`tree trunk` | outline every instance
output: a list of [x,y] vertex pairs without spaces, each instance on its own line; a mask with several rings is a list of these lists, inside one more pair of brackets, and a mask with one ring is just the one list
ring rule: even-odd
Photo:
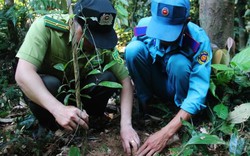
[[200,24],[202,28],[204,28],[208,35],[212,43],[216,44],[219,48],[221,48],[225,47],[225,43],[228,37],[230,37],[234,38],[234,2],[231,0],[200,0],[199,16],[200,20]]
[[14,0],[5,0],[5,3],[3,3],[7,6],[13,6],[14,4]]

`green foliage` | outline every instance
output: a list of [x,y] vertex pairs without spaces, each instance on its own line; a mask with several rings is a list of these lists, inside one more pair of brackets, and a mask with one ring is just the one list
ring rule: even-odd
[[[171,155],[194,155],[200,151],[203,155],[209,155],[209,148],[214,144],[219,144],[218,146],[233,155],[240,155],[245,154],[250,155],[249,139],[244,135],[246,131],[249,132],[249,100],[250,74],[250,47],[248,47],[231,59],[229,66],[223,65],[211,65],[218,72],[212,74],[211,79],[210,91],[219,103],[212,102],[213,106],[209,115],[211,116],[210,121],[204,120],[204,125],[195,126],[187,121],[183,121],[186,133],[183,134],[181,147],[176,148],[170,148]],[[14,6],[8,6],[0,5],[0,57],[4,58],[7,56],[13,58],[21,43],[27,30],[36,17],[41,15],[55,13],[63,13],[67,12],[64,1],[60,0],[53,1],[49,0],[43,0],[27,1],[15,1]],[[123,49],[131,39],[133,35],[133,28],[142,17],[150,16],[150,4],[148,0],[113,0],[113,4],[117,10],[117,16],[115,28],[119,37],[118,45],[119,51],[124,51]],[[11,147],[13,152],[20,151],[15,153],[7,153],[10,155],[18,154],[22,155],[28,153],[34,155],[41,155],[41,147],[44,147],[44,142],[37,142],[29,137],[23,138],[25,130],[34,126],[34,118],[29,116],[17,120],[18,124],[18,128],[13,132],[3,132],[0,129],[0,149],[6,149]],[[14,72],[8,72],[14,68],[9,65],[0,65],[0,89],[1,93],[0,100],[0,117],[6,117],[16,102],[17,103],[21,94],[16,85],[12,85]],[[236,5],[236,10],[243,12],[244,23],[243,27],[238,26],[241,21],[238,17],[235,20],[236,25],[235,30],[236,42],[238,42],[240,30],[243,30],[249,36],[247,45],[250,45],[250,28],[249,23],[250,19],[249,8],[249,2],[242,8]],[[64,104],[68,104],[71,101],[75,101],[75,90],[69,88],[74,85],[74,80],[67,80],[66,74],[64,78],[65,82],[59,89],[60,94],[65,94]],[[198,0],[191,0],[191,13],[192,21],[198,24],[199,19],[198,6]],[[82,91],[98,85],[110,87],[121,88],[121,85],[113,82],[104,82],[99,84],[91,83],[86,85],[81,88]],[[90,68],[90,71],[85,75],[90,75],[99,74],[109,69],[115,64],[111,62],[104,67]],[[163,119],[169,120],[172,115],[169,109],[164,105],[155,106],[164,113]],[[72,64],[72,60],[66,64],[58,64],[53,67],[64,73],[68,66]],[[69,155],[79,155],[80,153],[77,147],[71,146]],[[108,146],[103,146],[99,148],[104,151],[109,154]],[[198,129],[205,129],[206,133],[202,132]],[[82,97],[91,98],[87,95],[81,95]],[[97,58],[89,58],[93,61]],[[91,65],[91,60],[87,63]],[[244,2],[239,0],[237,3]],[[0,1],[3,5],[3,0]],[[79,56],[84,58],[86,56]]]
[[[242,90],[245,88],[249,88],[250,86],[249,74],[250,68],[250,47],[247,48],[236,55],[234,56],[230,62],[229,66],[221,64],[213,64],[212,67],[218,71],[212,75],[211,78],[211,85],[210,89],[212,93],[218,100],[222,99],[222,103],[226,103],[224,102],[230,99],[230,95],[235,94],[237,95],[248,90]],[[217,94],[216,89],[221,90],[219,89],[223,87],[224,92],[220,92],[224,94]]]
[[121,89],[122,87],[122,85],[116,82],[105,81],[101,81],[103,82],[98,83],[98,86],[102,86],[112,88],[117,88]]
[[128,15],[129,15],[128,11],[128,7],[129,5],[128,0],[115,0],[114,2],[114,6],[117,11],[117,14],[116,23],[119,28],[121,28],[122,25],[128,26]]
[[71,148],[70,146],[69,155],[70,156],[81,156],[80,149],[78,147],[72,146]]
[[199,4],[198,0],[191,0],[190,3],[191,1],[191,6],[190,11],[191,21],[199,25]]
[[[213,64],[212,66],[217,72],[213,73],[211,78],[211,82],[210,89],[213,96],[219,101],[217,105],[213,100],[214,105],[212,111],[209,106],[210,111],[208,115],[211,115],[210,121],[203,121],[206,122],[211,122],[211,125],[207,124],[200,128],[200,130],[192,124],[187,121],[182,121],[182,123],[189,135],[190,139],[184,139],[181,147],[175,148],[170,149],[172,155],[192,155],[197,152],[208,153],[208,147],[212,145],[219,144],[220,147],[224,148],[232,155],[241,155],[247,151],[249,143],[246,139],[246,135],[243,129],[247,131],[249,130],[249,127],[243,125],[249,125],[249,117],[250,107],[249,103],[237,102],[236,108],[234,101],[240,98],[243,100],[249,100],[249,87],[250,79],[249,75],[250,69],[250,46],[240,52],[232,58],[228,66],[220,64]],[[187,137],[186,132],[183,136]],[[239,135],[235,132],[242,133]]]
[[199,134],[194,136],[186,143],[186,147],[187,145],[200,144],[226,144],[226,143],[215,135],[211,135],[203,133],[201,133]]
[[0,7],[0,30],[1,28],[0,37],[0,56],[7,56],[11,55],[13,58],[15,54],[19,48],[25,36],[25,34],[29,28],[29,27],[36,17],[42,15],[56,13],[64,13],[67,11],[63,10],[63,4],[64,0],[50,1],[52,0],[37,0],[29,1],[23,0],[25,1],[15,1],[15,2],[12,6],[2,5]]
[[228,107],[222,104],[217,104],[219,105],[216,105],[213,109],[217,116],[222,119],[225,120],[227,119],[228,115]]
[[[58,96],[62,94],[66,95],[64,99],[64,104],[68,104],[70,100],[73,101],[75,101],[75,94],[76,92],[74,88],[71,87],[75,85],[73,85],[75,81],[74,79],[72,80],[68,80],[66,73],[66,70],[69,64],[73,62],[71,61],[65,64],[65,65],[61,63],[54,65],[54,68],[64,73],[64,78],[62,79],[66,80],[66,83],[60,86],[58,90]],[[85,75],[87,76],[99,74],[101,74],[110,68],[117,63],[116,61],[112,61],[108,63],[103,67],[100,65],[96,67],[92,63],[93,60],[95,60],[95,58],[101,58],[102,56],[103,55],[107,53],[112,53],[112,51],[107,51],[105,50],[101,53],[97,53],[90,58],[84,54],[79,56],[80,59],[84,58],[88,60],[84,68],[89,64],[89,65],[91,68],[89,72]],[[122,87],[122,85],[116,82],[104,81],[101,82],[96,84],[97,83],[90,83],[83,86],[82,87],[80,90],[82,91],[90,88],[96,86],[101,86],[105,87],[121,89]],[[82,94],[79,96],[87,98],[91,98],[91,97],[85,94]],[[83,79],[83,77],[79,78],[82,79]]]
[[236,48],[237,51],[241,51],[242,49],[250,46],[250,13],[249,15],[250,2],[246,0],[240,0],[242,1],[236,0],[235,3],[235,17],[234,22],[235,20],[234,32],[235,40],[238,40],[239,43]]
[[0,100],[0,117],[4,117],[7,113],[4,113],[8,110],[12,109],[15,105],[16,102],[18,102],[19,98],[21,95],[19,88],[15,85],[9,85],[14,83],[13,82],[13,62],[6,62],[0,61],[0,93],[1,91]]
[[126,45],[130,42],[133,36],[133,29],[131,28],[117,28],[116,30],[118,38],[119,38],[117,48],[118,46],[118,48],[120,52],[124,52],[124,49]]

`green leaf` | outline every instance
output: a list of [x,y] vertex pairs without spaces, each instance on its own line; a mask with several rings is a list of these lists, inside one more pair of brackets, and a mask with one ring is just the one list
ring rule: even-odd
[[211,66],[217,70],[227,71],[232,70],[233,70],[233,69],[227,66],[228,65],[220,64],[212,64]]
[[78,147],[72,146],[71,148],[70,146],[69,155],[70,156],[81,156],[80,149]]
[[246,88],[249,87],[250,87],[250,83],[249,79],[247,75],[241,75],[239,76],[235,76],[235,77],[234,81],[241,86]]
[[122,88],[122,85],[116,82],[107,81],[103,81],[99,83],[98,86],[102,86],[112,88]]
[[187,146],[183,147],[171,148],[169,150],[171,154],[171,156],[181,156],[179,155],[184,156],[192,156],[194,151],[197,151],[192,147],[194,146],[189,146],[185,147]]
[[79,96],[89,99],[91,99],[91,97],[89,95],[83,94]]
[[129,6],[129,4],[127,0],[120,0],[118,1],[127,6]]
[[250,61],[242,64],[241,64],[243,72],[244,71],[249,72],[250,70]]
[[234,109],[234,111],[230,112],[228,117],[227,120],[231,123],[236,123],[234,124],[241,123],[247,121],[250,116],[250,103],[246,103],[242,104],[238,106],[237,105]]
[[215,84],[211,79],[210,84],[210,90],[213,96],[219,100],[220,100],[218,96],[216,94],[216,85]]
[[75,89],[70,89],[66,92],[69,93],[75,93]]
[[121,18],[123,17],[120,18],[122,24],[128,26],[128,19],[125,17]]
[[250,16],[250,9],[247,9],[244,15],[245,18],[247,18],[247,16]]
[[247,48],[243,50],[237,54],[232,58],[231,62],[236,62],[234,63],[242,64],[250,62],[250,47]]
[[203,133],[200,133],[200,134],[193,136],[187,143],[187,145],[202,144],[226,144],[226,143],[215,135],[211,135]]
[[118,4],[116,7],[118,8],[116,8],[118,13],[123,16],[128,17],[128,12],[123,6]]
[[58,89],[58,93],[62,92],[62,90],[63,88],[69,86],[66,84],[61,85]]
[[65,66],[61,63],[59,63],[53,66],[53,67],[58,70],[60,71],[64,71],[65,70]]
[[95,83],[90,83],[86,85],[82,88],[80,89],[82,90],[87,89],[96,85]]
[[223,123],[223,125],[218,129],[221,131],[226,134],[232,134],[234,126],[236,125],[234,124],[229,124],[227,122]]
[[213,109],[218,117],[222,119],[226,120],[228,116],[228,107],[222,104],[217,104],[219,105],[216,105]]
[[229,144],[229,148],[230,154],[232,154],[234,156],[241,156],[242,154],[242,152],[245,146],[245,139],[243,138],[238,137],[237,133],[233,133],[231,136]]
[[191,156],[193,154],[194,150],[194,149],[188,147],[184,149],[182,153],[183,153],[183,156]]
[[104,72],[111,67],[117,63],[114,59],[113,61],[110,62],[104,66],[103,72]]
[[68,105],[69,99],[72,94],[70,94],[66,95],[66,97],[64,99],[64,104],[67,105]]
[[216,74],[217,80],[219,83],[220,84],[225,84],[229,83],[232,79],[232,78],[235,74],[234,75],[233,71],[226,71],[224,72],[220,72]]
[[182,125],[186,126],[189,130],[194,131],[195,131],[195,129],[193,125],[187,121],[182,119],[181,118]]
[[90,75],[100,74],[102,72],[100,70],[96,69],[92,70],[92,71],[88,73],[88,77]]

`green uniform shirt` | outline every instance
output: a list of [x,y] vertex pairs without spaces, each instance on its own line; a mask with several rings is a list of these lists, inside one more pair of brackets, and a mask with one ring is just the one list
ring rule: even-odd
[[[56,69],[53,66],[59,63],[65,64],[72,60],[72,49],[70,36],[70,32],[68,27],[69,15],[47,15],[39,18],[32,24],[29,30],[26,35],[25,39],[16,56],[21,59],[25,60],[33,64],[38,68],[38,72],[44,74],[53,75],[59,78],[59,79],[63,77],[63,72]],[[114,52],[106,50],[100,50],[101,56],[97,58],[93,59],[94,54],[84,54],[81,60],[79,58],[79,62],[81,77],[85,76],[87,72],[88,72],[99,64],[103,67],[106,64],[114,60],[116,63],[110,69],[114,74],[120,81],[127,77],[128,77],[128,71],[125,66],[123,60],[119,57],[119,52],[115,50]],[[70,79],[74,78],[73,65],[74,64],[70,63],[67,68],[66,73],[67,78]]]

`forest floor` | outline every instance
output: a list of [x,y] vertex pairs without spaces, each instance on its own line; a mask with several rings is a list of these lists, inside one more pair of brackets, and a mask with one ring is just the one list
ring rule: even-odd
[[[120,115],[119,106],[113,105],[112,103],[112,109],[116,109],[115,113],[106,113],[105,122],[93,122],[94,126],[87,131],[86,136],[87,140],[83,140],[78,133],[79,131],[71,133],[60,130],[53,132],[39,128],[37,122],[31,114],[26,104],[20,101],[9,113],[4,119],[0,117],[0,155],[7,156],[68,156],[70,152],[71,147],[86,147],[86,156],[125,156],[122,145],[120,135]],[[136,119],[135,112],[133,114],[133,126],[137,131],[142,143],[153,133],[160,129],[168,119],[159,117],[163,113],[155,109],[153,116],[146,120],[142,120]],[[188,133],[183,127],[173,138],[168,146],[157,156],[172,156],[170,148],[181,147],[183,140],[183,134]],[[209,155],[224,156],[229,155],[224,151],[225,149],[216,148],[216,150],[211,150]],[[196,153],[197,156],[205,154],[203,153]],[[33,134],[39,134],[39,137]],[[85,144],[85,146],[81,145]]]
[[[48,131],[43,129],[39,127],[36,120],[31,114],[29,109],[25,103],[21,101],[9,111],[7,116],[4,118],[0,118],[0,148],[0,155],[5,155],[7,156],[12,155],[19,156],[41,155],[45,156],[54,155],[60,156],[61,155],[69,155],[69,151],[72,146],[78,147],[82,147],[84,143],[83,137],[79,137],[78,132],[70,133],[62,130],[58,130],[55,132]],[[93,128],[91,128],[87,131],[86,136],[87,140],[85,140],[86,148],[86,156],[120,156],[125,155],[122,145],[120,137],[120,115],[119,106],[113,105],[112,103],[112,109],[117,109],[112,113],[106,113],[106,118],[105,122],[99,121],[95,122]],[[159,129],[160,129],[162,120],[161,118],[155,116],[147,120],[133,120],[133,126],[137,131],[140,137],[142,144],[148,136]],[[169,147],[179,146],[181,145],[179,137],[176,134],[173,141],[171,142],[175,142],[168,146]],[[160,155],[171,155],[167,149]]]

